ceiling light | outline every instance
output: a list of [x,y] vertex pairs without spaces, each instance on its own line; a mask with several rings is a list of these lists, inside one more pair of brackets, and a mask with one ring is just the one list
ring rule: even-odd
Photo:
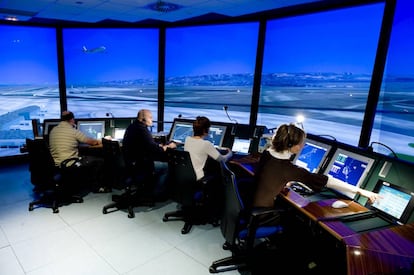
[[148,5],[147,8],[148,8],[155,11],[162,12],[169,12],[178,10],[179,9],[183,7],[181,6],[176,4],[163,1],[162,2],[161,0],[154,3]]

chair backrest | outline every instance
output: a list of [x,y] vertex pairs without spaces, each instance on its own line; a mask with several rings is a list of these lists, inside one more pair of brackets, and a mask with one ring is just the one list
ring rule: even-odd
[[221,231],[227,243],[233,245],[237,237],[237,235],[240,229],[240,222],[241,216],[245,210],[243,202],[238,189],[235,173],[229,169],[226,163],[221,163],[222,167],[222,174],[224,182],[224,205],[223,214],[221,222]]
[[193,204],[194,200],[194,195],[197,190],[197,180],[196,176],[191,160],[189,152],[181,150],[168,149],[167,152],[169,172],[169,175],[172,187],[171,188],[171,196],[173,200],[183,205],[189,205]]
[[107,186],[113,186],[115,187],[122,182],[125,178],[125,163],[120,144],[118,141],[102,138],[102,148],[103,153],[104,165],[105,181],[107,181]]
[[52,184],[57,171],[58,170],[55,166],[55,164],[48,147],[47,143],[42,139],[26,139],[26,144],[29,157],[29,168],[31,175],[31,181],[33,185],[38,186],[47,186]]

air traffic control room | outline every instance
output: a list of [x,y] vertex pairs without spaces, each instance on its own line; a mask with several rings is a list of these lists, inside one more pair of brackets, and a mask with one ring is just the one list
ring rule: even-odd
[[[305,0],[293,1],[155,0],[31,1],[0,1],[0,180],[0,274],[266,274],[279,272],[282,265],[290,272],[302,274],[414,274],[414,3],[410,0]],[[75,114],[75,127],[90,138],[111,140],[121,152],[125,131],[136,119],[140,109],[151,110],[153,123],[148,129],[156,143],[177,143],[177,150],[183,150],[186,137],[194,135],[193,124],[198,116],[208,117],[212,124],[206,138],[222,153],[227,148],[234,154],[226,163],[243,198],[254,194],[256,168],[263,153],[271,148],[271,141],[280,125],[292,123],[306,132],[302,150],[291,156],[290,161],[310,172],[331,177],[355,187],[378,193],[381,199],[373,204],[364,196],[324,188],[319,191],[299,184],[286,187],[275,199],[289,218],[280,235],[260,238],[252,233],[246,242],[225,217],[231,200],[223,190],[222,216],[214,222],[196,222],[184,231],[189,218],[170,222],[165,215],[182,207],[171,188],[171,196],[148,205],[132,202],[118,203],[116,211],[108,211],[106,207],[125,198],[133,189],[126,187],[125,172],[118,162],[107,162],[105,146],[86,146],[80,143],[79,152],[106,160],[104,178],[111,183],[109,192],[85,192],[78,203],[57,201],[56,178],[52,178],[54,189],[43,192],[35,179],[34,165],[45,163],[44,159],[31,157],[28,147],[30,141],[41,142],[48,146],[50,133],[60,122],[61,113],[68,109]],[[227,269],[221,265],[220,259],[240,257],[244,260]],[[33,203],[51,194],[55,203],[50,205]],[[333,206],[338,200],[346,204],[341,209]],[[251,248],[241,247],[240,243],[253,243]],[[235,230],[230,241],[228,235],[230,228]]]

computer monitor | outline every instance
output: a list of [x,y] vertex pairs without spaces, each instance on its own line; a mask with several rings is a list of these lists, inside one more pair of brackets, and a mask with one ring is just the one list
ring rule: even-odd
[[84,133],[88,137],[96,139],[100,139],[104,137],[105,131],[105,121],[78,121],[77,124],[77,129]]
[[218,147],[222,147],[225,134],[226,134],[227,126],[225,125],[220,125],[212,124],[210,127],[210,128],[207,138],[206,136],[206,140],[208,140],[212,142],[214,146]]
[[237,137],[235,137],[233,143],[232,148],[232,152],[235,154],[243,155],[247,155],[251,152],[250,151],[252,141],[252,139],[245,139]]
[[114,128],[114,139],[117,140],[123,140],[126,129],[124,128]]
[[270,147],[271,145],[273,134],[264,134],[260,137],[258,147],[258,151],[259,153],[263,153],[266,149]]
[[370,205],[371,208],[375,209],[394,221],[401,224],[405,224],[410,216],[413,210],[414,206],[414,193],[402,187],[398,186],[386,181],[378,180],[377,184],[373,191],[379,194],[380,198]]
[[304,168],[313,173],[318,173],[322,167],[332,147],[331,145],[316,141],[306,137],[305,143],[300,153],[297,154],[293,160],[293,164],[294,163],[299,166]]
[[44,121],[43,131],[43,135],[46,136],[48,136],[53,128],[56,126],[61,122],[59,121]]
[[[375,161],[375,159],[359,154],[348,151],[341,148],[337,148],[327,167],[324,172],[325,175],[329,175],[347,184],[358,187],[364,182]],[[353,192],[340,192],[344,195],[350,198],[350,199],[354,199],[355,195]]]
[[191,121],[181,121],[175,120],[177,121],[174,121],[173,125],[169,134],[169,141],[175,141],[173,142],[184,144],[185,140],[187,136],[193,136],[193,122]]

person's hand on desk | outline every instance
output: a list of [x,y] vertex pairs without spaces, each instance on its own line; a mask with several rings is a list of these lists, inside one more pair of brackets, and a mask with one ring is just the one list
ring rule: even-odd
[[160,148],[161,146],[165,152],[168,148],[172,149],[176,149],[177,148],[177,144],[174,142],[170,142],[170,143],[163,145],[160,144]]

